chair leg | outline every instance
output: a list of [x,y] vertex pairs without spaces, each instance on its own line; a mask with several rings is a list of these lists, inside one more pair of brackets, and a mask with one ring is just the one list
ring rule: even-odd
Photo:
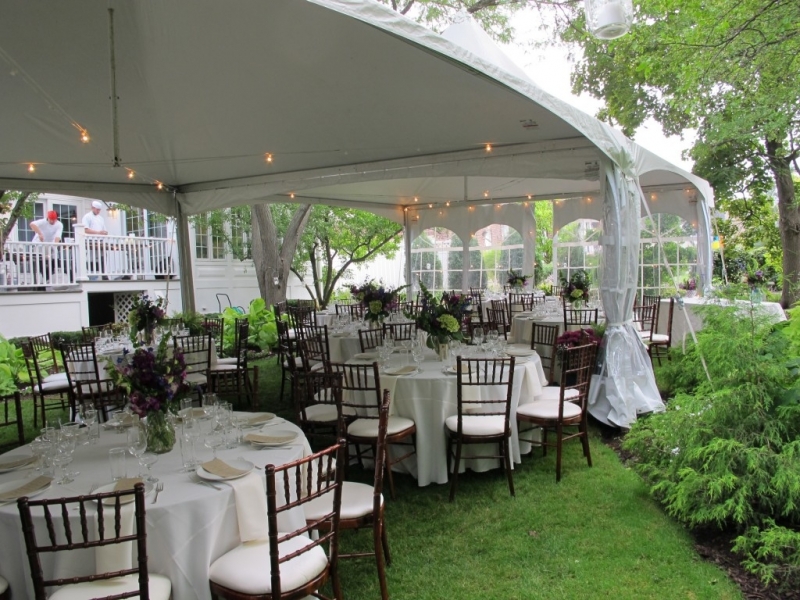
[[556,476],[557,482],[560,482],[561,477],[562,455],[563,426],[560,422],[559,422],[556,428],[556,434],[557,438],[556,443],[557,459],[556,470],[557,468]]
[[453,472],[453,478],[451,482],[451,487],[449,501],[453,503],[457,487],[458,476],[460,467],[460,462],[462,447],[462,442],[460,438],[456,442],[456,451]]
[[542,427],[542,446],[543,452],[542,456],[545,457],[547,456],[547,448],[548,428],[546,427]]
[[382,600],[389,600],[388,589],[386,579],[386,575],[384,558],[383,553],[383,544],[381,531],[383,523],[382,519],[379,519],[373,528],[373,539],[376,563],[377,568]]
[[504,467],[506,471],[510,494],[513,498],[515,494],[513,479],[513,475],[510,458],[510,439],[506,438],[500,442],[501,449],[504,459]]
[[[390,496],[394,501],[396,498],[396,496],[394,483],[392,470],[390,461],[386,459],[385,464],[387,478],[389,483]],[[373,447],[373,456],[377,456],[377,452],[375,447]],[[389,446],[387,445],[386,451],[388,457]]]
[[384,557],[386,565],[389,566],[391,565],[391,555],[388,540],[385,521],[384,517],[382,515],[381,520],[381,543]]
[[592,468],[592,461],[591,457],[589,441],[588,436],[588,425],[587,420],[585,417],[581,424],[581,429],[582,433],[581,440],[583,444],[584,451],[584,455],[587,459],[588,466]]

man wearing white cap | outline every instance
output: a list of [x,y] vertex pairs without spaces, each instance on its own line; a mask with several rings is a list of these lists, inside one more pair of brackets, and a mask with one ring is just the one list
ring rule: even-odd
[[[108,235],[103,218],[99,213],[103,207],[102,202],[96,200],[91,203],[91,210],[81,219],[85,229],[85,234],[90,235]],[[97,271],[104,272],[104,251],[102,242],[90,243],[94,250],[89,251],[90,262]],[[108,276],[103,276],[103,280],[108,280]],[[96,276],[90,276],[89,279],[96,279]]]

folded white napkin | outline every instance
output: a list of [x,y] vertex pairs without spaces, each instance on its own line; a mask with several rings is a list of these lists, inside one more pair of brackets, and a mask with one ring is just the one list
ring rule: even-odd
[[254,471],[243,477],[225,482],[233,488],[234,492],[240,538],[241,542],[246,542],[256,540],[266,540],[268,536],[268,520],[265,483],[260,474]]

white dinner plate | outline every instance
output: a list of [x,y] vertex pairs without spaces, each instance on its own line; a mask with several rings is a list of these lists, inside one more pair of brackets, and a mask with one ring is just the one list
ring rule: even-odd
[[[0,496],[9,491],[11,491],[21,486],[35,478],[29,478],[10,481],[0,484]],[[35,491],[27,493],[26,496],[30,498],[38,496],[51,487],[52,481],[46,485]]]
[[[116,482],[101,486],[95,489],[92,494],[106,493],[115,491]],[[132,493],[120,497],[120,504],[125,504],[133,502],[136,496]],[[149,495],[153,490],[153,484],[147,482],[143,482],[145,487],[145,496]],[[116,501],[112,498],[103,499],[103,504],[108,505],[114,505]]]
[[[36,458],[32,456],[20,456],[18,457],[0,457],[0,473],[5,473],[28,468],[32,467],[36,462]],[[15,462],[18,460],[22,460],[26,458],[29,462],[25,463],[25,464],[12,467],[3,467],[3,463],[10,463]]]
[[273,442],[260,442],[248,440],[246,435],[245,438],[248,441],[254,446],[259,447],[276,447],[291,444],[298,438],[298,432],[294,430],[282,429],[270,429],[262,433],[262,435],[273,437],[285,438],[285,440]]
[[[250,429],[259,428],[272,421],[277,416],[273,413],[264,412],[266,413],[252,413],[237,417],[237,422],[242,429]],[[250,421],[257,418],[259,418],[258,422],[250,423]]]
[[418,368],[414,367],[413,371],[404,371],[409,365],[397,367],[392,367],[385,369],[384,373],[387,375],[396,376],[400,376],[413,375],[419,372]]
[[[457,373],[457,367],[455,366],[450,366],[445,369],[445,372],[456,375]],[[466,375],[470,372],[466,370],[463,370],[463,374]]]
[[354,354],[353,358],[357,360],[376,360],[379,358],[379,354],[375,352],[366,352],[362,353]]
[[233,479],[237,479],[246,475],[253,470],[254,466],[252,462],[239,458],[235,459],[226,459],[223,461],[232,467],[246,472],[234,477],[222,477],[211,473],[207,471],[201,466],[197,466],[196,471],[197,476],[203,479],[211,481],[224,481]]

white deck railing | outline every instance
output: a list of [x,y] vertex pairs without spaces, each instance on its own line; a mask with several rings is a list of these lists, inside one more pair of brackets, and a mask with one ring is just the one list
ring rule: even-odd
[[79,232],[74,243],[6,242],[0,261],[0,291],[15,289],[21,290],[49,286],[63,286],[76,285],[81,282],[108,279],[160,279],[177,275],[177,264],[174,241],[166,238],[148,238],[84,235]]

